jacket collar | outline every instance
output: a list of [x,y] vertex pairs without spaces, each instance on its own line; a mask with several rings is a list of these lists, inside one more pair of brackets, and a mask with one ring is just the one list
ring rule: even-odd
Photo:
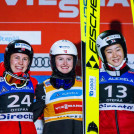
[[123,62],[117,67],[115,67],[109,64],[104,64],[104,67],[107,73],[111,76],[118,76],[118,77],[122,75],[122,74],[126,72],[130,69],[128,65],[127,65],[125,60],[123,60]]

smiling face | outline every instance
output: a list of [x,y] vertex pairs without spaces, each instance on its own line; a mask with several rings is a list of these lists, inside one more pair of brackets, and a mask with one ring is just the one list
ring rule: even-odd
[[109,46],[105,48],[104,53],[106,57],[107,62],[112,65],[116,67],[120,65],[122,62],[124,58],[124,54],[122,46],[119,44],[116,44]]
[[55,58],[56,66],[59,71],[64,74],[66,74],[70,72],[73,68],[73,56],[71,55],[57,55]]
[[29,59],[28,55],[20,53],[15,53],[11,55],[10,60],[10,64],[11,70],[14,72],[12,73],[25,72],[27,69],[30,61],[29,60]]

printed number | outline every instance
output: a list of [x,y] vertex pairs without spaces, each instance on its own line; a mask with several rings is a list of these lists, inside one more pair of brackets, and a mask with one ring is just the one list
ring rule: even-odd
[[[117,88],[119,93],[121,93],[121,95],[116,95],[116,97],[121,98],[125,98],[127,95],[126,90],[127,92],[127,88],[125,86],[119,85],[118,84]],[[105,90],[108,90],[108,97],[112,97],[112,85],[110,85],[106,87]],[[120,91],[118,88],[121,88]]]
[[[12,95],[8,97],[8,99],[13,98],[14,98],[13,102],[10,102],[12,103],[7,106],[9,108],[17,107],[21,107],[20,106],[19,104],[15,104],[19,101],[19,96],[17,95]],[[30,100],[30,96],[29,95],[25,95],[21,102],[21,104],[27,104],[25,105],[30,106],[31,104]]]
[[112,97],[112,86],[110,86],[112,85],[108,86],[104,89],[107,90],[108,90],[108,97]]

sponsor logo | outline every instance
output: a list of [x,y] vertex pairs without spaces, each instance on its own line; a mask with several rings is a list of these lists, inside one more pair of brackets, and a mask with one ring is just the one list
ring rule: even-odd
[[15,40],[19,39],[19,36],[10,36],[6,35],[8,36],[4,35],[0,35],[0,41],[1,43],[0,44],[7,44],[12,41]]
[[[129,5],[128,0],[122,0],[118,1],[114,0],[106,0],[108,1],[104,0],[101,0],[101,1],[100,5],[103,6],[115,6],[117,4],[122,4],[122,6],[126,7],[130,6],[130,3]],[[48,5],[51,6],[57,5],[57,0],[37,0],[40,2],[38,2],[39,4],[37,5],[46,6]],[[78,0],[69,1],[63,0],[60,0],[59,5],[59,6],[62,10],[62,7],[65,7],[62,5],[69,4],[74,5],[78,5]],[[11,6],[9,5],[16,6],[18,2],[19,5],[18,0],[5,0],[6,5],[7,5]],[[27,5],[29,5],[33,6],[35,3],[34,4],[33,0],[28,0],[24,3]],[[68,11],[73,10],[73,8],[67,6],[68,8],[66,10],[68,9]],[[63,1],[63,3],[61,2]]]
[[134,104],[130,104],[120,103],[100,103],[99,106],[99,110],[121,110],[134,111]]
[[[61,0],[58,2],[56,1],[58,0],[38,0],[39,6],[49,6],[47,5],[52,6],[57,6],[57,2],[58,4],[59,2],[59,7],[60,11],[59,14],[59,18],[74,18],[78,16],[79,14],[79,10],[77,6],[78,6],[78,0]],[[5,0],[6,4],[10,6],[13,5],[11,6],[16,6],[18,2],[18,0]],[[34,4],[33,0],[27,0],[26,3],[26,5],[30,5],[30,6],[34,5]]]
[[94,69],[99,69],[99,66],[95,59],[93,55],[92,55],[86,65],[86,67],[88,67]]
[[30,44],[35,45],[41,45],[41,31],[0,31],[0,44],[5,45],[6,45],[10,42],[17,39],[22,39],[28,41]]
[[61,48],[65,49],[69,49],[71,47],[67,46],[58,46]]
[[25,86],[21,88],[11,87],[11,91],[12,90],[24,91],[24,89],[26,93],[26,91],[30,92],[34,92],[33,89],[33,87]]
[[55,119],[53,118],[76,118],[80,120],[82,120],[79,118],[83,118],[83,115],[81,114],[65,114],[67,115],[62,115],[54,117],[47,117],[44,118],[45,122],[49,122],[47,120],[51,119],[51,121],[54,120],[55,122]]
[[82,111],[82,102],[78,101],[71,101],[69,102],[64,102],[56,104],[54,104],[55,113],[57,114],[60,113],[70,111]]
[[96,62],[98,62],[98,59],[96,45],[96,39],[98,31],[98,24],[99,24],[97,20],[99,20],[98,17],[99,8],[98,8],[99,6],[97,4],[97,0],[94,0],[93,4],[91,1],[90,6],[90,11],[89,16],[90,20],[88,22],[90,23],[87,23],[88,27],[88,29],[90,29],[89,35],[87,35],[89,40],[87,44],[86,48],[89,52],[90,57],[89,55],[88,58],[89,56],[88,60],[89,59],[86,64],[86,68],[87,67],[94,69],[99,69],[99,65],[97,64],[100,64]]
[[37,53],[35,54],[34,55],[32,63],[30,70],[33,71],[51,71],[50,61],[49,54],[46,54],[42,53],[44,54],[40,54],[38,53],[37,55]]
[[0,121],[33,121],[33,114],[31,113],[25,112],[23,113],[6,113],[0,114]]
[[102,75],[102,79],[101,77],[100,82],[105,82],[106,81],[104,77]]
[[74,96],[72,97],[77,96],[81,96],[82,94],[82,90],[74,89],[76,90],[71,90],[59,91],[53,94],[50,98],[50,100],[52,100],[65,97],[69,97]]
[[4,80],[4,78],[2,77],[0,77],[0,82],[3,82]]
[[0,94],[10,91],[8,90],[4,87],[2,87],[2,89],[0,93]]
[[96,97],[96,77],[92,76],[89,76],[89,96],[94,97]]
[[24,43],[15,43],[15,48],[21,48],[21,50],[25,51],[26,48],[28,50],[31,51],[31,47],[28,45]]
[[125,78],[117,77],[111,77],[107,80],[115,81],[119,80],[120,81],[124,81],[134,83],[134,80],[132,79]]
[[114,39],[120,39],[122,37],[118,34],[114,34],[116,35],[111,35],[103,39],[103,40],[107,41],[112,40],[113,44],[115,41]]

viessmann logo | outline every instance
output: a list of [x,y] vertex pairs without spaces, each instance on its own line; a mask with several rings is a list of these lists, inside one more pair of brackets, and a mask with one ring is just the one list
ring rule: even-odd
[[[100,4],[102,5],[100,6],[114,6],[116,4],[122,4],[125,8],[125,6],[129,6],[129,4],[128,0],[119,0],[121,1],[117,0],[119,1],[113,0],[109,0],[105,1],[107,0],[102,0]],[[45,6],[48,5],[52,6],[57,5],[57,0],[36,0],[38,1],[38,5],[44,6],[43,5]],[[16,6],[19,1],[20,0],[5,0],[5,3],[10,6],[13,5],[11,6]],[[71,0],[73,1],[69,0],[71,1],[67,0],[61,0],[60,2],[62,1],[64,4],[78,4],[78,0]],[[35,4],[33,0],[26,0],[26,5],[29,5],[33,6]],[[61,3],[58,4],[60,5]]]
[[[47,5],[52,6],[58,6],[58,7],[60,10],[59,14],[59,18],[73,18],[78,17],[79,13],[78,4],[79,6],[79,0],[60,0],[58,3],[58,0],[37,0],[38,2],[38,6],[49,6]],[[9,6],[15,6],[20,3],[18,1],[20,0],[5,0],[5,3]],[[30,8],[32,6],[34,6],[35,2],[34,4],[33,0],[26,0],[26,5],[29,6],[30,4]]]
[[54,104],[55,113],[58,114],[56,113],[60,113],[68,111],[82,111],[82,102],[78,101],[72,101],[68,102],[63,102],[56,104]]
[[[78,4],[79,6],[79,0],[59,0],[61,1],[55,0],[37,0],[38,6],[58,6],[59,10],[60,10],[59,14],[59,18],[74,18],[78,17],[79,13],[79,9]],[[131,5],[129,3],[128,0],[121,0],[123,1],[115,0],[108,0],[106,3],[106,0],[102,0],[100,4],[102,6],[113,7],[117,4],[121,4],[123,7],[127,7]],[[16,6],[20,4],[19,1],[21,0],[5,0],[5,4],[9,6]],[[29,8],[34,6],[35,4],[34,0],[25,0],[27,1],[23,3],[25,4],[21,3],[21,6],[25,5],[29,6]]]

